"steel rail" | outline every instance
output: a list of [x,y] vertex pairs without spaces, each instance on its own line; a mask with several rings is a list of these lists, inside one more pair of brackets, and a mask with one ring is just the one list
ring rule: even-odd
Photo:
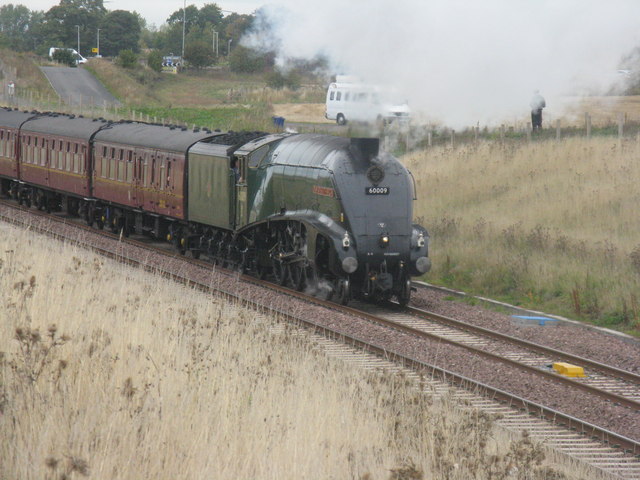
[[588,359],[577,355],[547,347],[539,344],[491,330],[438,314],[413,307],[407,307],[406,311],[419,318],[427,318],[463,330],[521,346],[533,351],[551,356],[577,364],[580,366],[591,368],[626,381],[640,385],[640,375]]

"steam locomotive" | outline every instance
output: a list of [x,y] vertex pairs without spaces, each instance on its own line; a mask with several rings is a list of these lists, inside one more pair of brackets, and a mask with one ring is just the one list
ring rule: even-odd
[[252,132],[225,132],[124,121],[114,122],[63,114],[20,111],[0,108],[0,193],[23,204],[83,218],[87,224],[128,235],[133,233],[170,241],[178,252],[208,259],[296,289],[323,291],[344,305],[354,298],[376,301],[394,298],[404,306],[411,297],[411,277],[426,273],[430,268],[427,230],[412,223],[413,179],[409,172],[391,155],[379,152],[378,139],[367,138],[350,139],[325,135]]

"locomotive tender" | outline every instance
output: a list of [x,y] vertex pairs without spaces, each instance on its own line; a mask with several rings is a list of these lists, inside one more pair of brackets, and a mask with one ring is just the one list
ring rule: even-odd
[[345,305],[352,297],[378,301],[395,297],[401,305],[408,303],[411,291],[410,278],[429,271],[428,232],[412,222],[413,180],[409,172],[392,156],[378,151],[378,139],[353,139],[314,134],[270,134],[258,132],[222,132],[124,121],[116,122],[51,113],[26,112],[0,108],[0,193],[17,199],[21,203],[49,211],[56,210],[84,218],[88,225],[111,228],[115,232],[142,234],[171,241],[178,251],[236,267],[260,277],[271,276],[277,283],[299,289],[324,289]]

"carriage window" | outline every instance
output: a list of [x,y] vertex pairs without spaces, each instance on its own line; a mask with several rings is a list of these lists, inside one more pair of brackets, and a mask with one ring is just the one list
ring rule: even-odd
[[107,178],[108,174],[108,162],[106,158],[102,158],[101,161],[101,177],[103,178]]
[[58,152],[58,166],[57,164],[58,169],[62,170],[64,167],[64,157],[65,153],[63,151],[59,151],[61,152]]
[[119,151],[119,159],[121,162],[124,158],[124,151],[125,150],[121,149]]
[[169,159],[167,163],[167,181],[166,183],[168,189],[171,185],[171,165],[172,163],[170,159]]
[[151,185],[153,185],[155,181],[155,177],[156,161],[155,157],[152,157],[151,176]]
[[110,179],[115,180],[116,178],[116,162],[115,158],[111,158],[109,161],[109,177]]
[[65,170],[70,172],[72,168],[72,155],[71,153],[67,153],[66,155],[65,164]]
[[118,181],[122,182],[123,180],[124,182],[125,163],[121,161],[118,161]]
[[[47,156],[47,141],[44,139],[42,139],[41,156],[40,160],[41,162],[42,167],[46,164]],[[55,141],[54,144],[55,146]]]
[[165,164],[166,160],[165,158],[161,158],[159,163],[160,163],[159,173],[160,181],[160,190],[164,190],[166,186],[166,179],[165,172],[166,168]]

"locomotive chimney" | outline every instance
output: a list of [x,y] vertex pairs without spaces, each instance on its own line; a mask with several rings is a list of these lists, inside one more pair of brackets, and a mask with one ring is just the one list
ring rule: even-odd
[[379,138],[351,138],[350,148],[355,156],[360,156],[364,159],[369,162],[378,155],[379,151]]

